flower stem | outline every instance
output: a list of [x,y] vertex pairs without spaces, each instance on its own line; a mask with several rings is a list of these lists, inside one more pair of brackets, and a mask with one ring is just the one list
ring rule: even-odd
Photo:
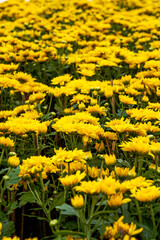
[[151,202],[150,207],[150,212],[152,220],[153,228],[153,235],[156,240],[156,234],[157,230],[155,220],[153,209],[152,204]]
[[1,154],[0,161],[0,166],[3,158],[4,152],[6,150],[3,149]]
[[135,198],[135,202],[137,210],[138,215],[139,223],[142,224],[142,217],[140,208],[139,203]]

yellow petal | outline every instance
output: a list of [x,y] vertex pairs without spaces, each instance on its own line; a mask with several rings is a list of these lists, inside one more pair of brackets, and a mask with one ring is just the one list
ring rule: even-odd
[[127,203],[131,201],[132,200],[128,198],[124,198],[126,199],[123,199],[122,203]]

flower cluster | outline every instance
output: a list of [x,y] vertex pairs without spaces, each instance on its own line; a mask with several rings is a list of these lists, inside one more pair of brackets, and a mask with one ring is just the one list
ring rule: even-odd
[[[0,4],[0,135],[0,237],[4,240],[20,240],[14,234],[24,239],[28,236],[36,236],[40,239],[50,238],[61,239],[113,239],[134,240],[136,234],[141,240],[157,239],[160,234],[159,224],[160,174],[160,57],[160,26],[159,22],[160,12],[159,0],[109,0],[54,0],[8,1]],[[25,232],[28,227],[32,231],[29,235]],[[33,217],[33,227],[28,217]],[[25,208],[25,203],[33,209]],[[13,229],[21,224],[20,229]],[[38,225],[38,219],[43,221]],[[144,230],[136,227],[143,226]],[[35,230],[39,227],[40,231]]]

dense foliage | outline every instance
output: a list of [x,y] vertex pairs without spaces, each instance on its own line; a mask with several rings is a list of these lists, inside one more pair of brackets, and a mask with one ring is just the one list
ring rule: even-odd
[[160,231],[160,127],[160,20],[160,0],[44,0],[32,0],[28,1],[16,0],[10,0],[0,4],[0,161],[0,240],[18,240],[57,239],[76,240],[85,239],[89,240],[104,239],[116,240],[159,239]]

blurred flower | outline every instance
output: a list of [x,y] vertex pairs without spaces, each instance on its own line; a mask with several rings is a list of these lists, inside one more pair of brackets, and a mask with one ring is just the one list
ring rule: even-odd
[[75,195],[74,198],[71,198],[71,203],[74,208],[82,208],[84,204],[84,199],[82,195]]

